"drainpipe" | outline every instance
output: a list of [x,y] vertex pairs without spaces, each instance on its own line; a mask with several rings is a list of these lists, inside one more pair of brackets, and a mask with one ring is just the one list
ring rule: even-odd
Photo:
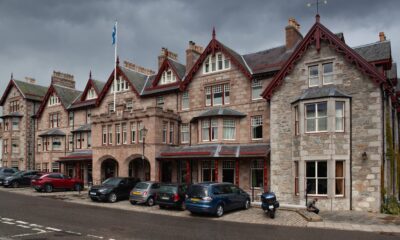
[[[386,153],[385,148],[386,144],[385,133],[385,120],[386,122],[385,115],[385,92],[382,83],[381,87],[382,91],[382,122],[381,120],[382,124],[382,166],[383,172],[381,172],[381,178],[383,177],[381,180],[381,194],[385,185],[384,176],[385,176],[385,155]],[[384,199],[381,199],[382,202]],[[384,198],[384,196],[380,196],[382,197]]]
[[191,127],[191,121],[189,121],[189,146],[191,146],[191,142],[193,142],[191,140],[192,136],[191,132],[192,134]]
[[352,162],[352,158],[353,154],[352,153],[353,151],[352,144],[353,146],[352,141],[352,99],[351,97],[349,101],[350,103],[350,108],[349,106],[350,115],[349,113],[350,119],[350,128],[349,126],[350,134],[350,206],[349,210],[353,210],[352,203],[353,205],[353,199],[352,201],[353,194],[352,185],[352,166],[353,166]]

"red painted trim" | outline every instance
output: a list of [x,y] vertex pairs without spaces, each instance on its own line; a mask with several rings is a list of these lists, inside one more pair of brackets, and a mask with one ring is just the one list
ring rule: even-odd
[[269,176],[268,171],[267,160],[265,157],[264,162],[264,191],[268,191],[268,176],[269,178],[268,174]]
[[[152,86],[151,90],[152,89],[158,86],[158,84],[161,78],[162,74],[168,67],[172,69],[173,72],[177,78],[177,83],[180,83],[181,81],[181,79],[177,72],[177,71],[174,65],[169,62],[173,60],[171,60],[166,57],[163,62],[154,80],[153,81]],[[163,87],[168,85],[164,85],[160,87]]]
[[235,177],[235,182],[238,187],[240,183],[240,176],[239,178],[240,168],[239,161],[237,158],[235,161],[235,172],[236,170]]
[[82,158],[90,160],[92,159],[92,155],[78,155],[76,156],[67,156],[59,157],[59,159],[82,159]]
[[221,151],[220,150],[219,155],[235,155],[236,154],[235,151]]
[[391,91],[384,76],[375,69],[375,67],[368,62],[347,45],[328,29],[320,23],[316,22],[312,27],[305,37],[287,61],[282,69],[278,73],[261,95],[268,100],[270,100],[274,91],[282,84],[285,77],[292,72],[297,61],[299,61],[312,44],[316,44],[318,49],[319,40],[323,40],[327,41],[332,48],[337,52],[343,54],[349,63],[355,64],[357,68],[367,75],[379,86],[382,84],[384,84],[385,89],[390,92]]
[[267,153],[264,151],[255,151],[253,152],[240,152],[240,155],[260,155],[265,156]]
[[62,106],[63,106],[64,110],[67,111],[67,109],[66,107],[59,96],[58,95],[53,85],[51,85],[42,101],[40,106],[36,115],[37,118],[41,117],[42,112],[43,112],[45,107],[47,106],[47,102],[50,96],[54,93],[56,94],[60,101]]
[[180,90],[185,90],[190,82],[191,82],[195,74],[201,67],[201,66],[209,54],[213,54],[213,56],[216,52],[220,51],[225,55],[229,57],[231,61],[231,63],[235,64],[242,73],[251,81],[252,77],[251,74],[246,67],[236,60],[236,58],[230,54],[218,40],[214,39],[212,39],[207,46],[196,62],[187,74],[184,81],[181,82]]
[[[96,106],[99,106],[102,101],[106,95],[112,84],[114,79],[114,71],[116,70],[113,70],[108,79],[105,85],[102,90],[98,96],[96,103]],[[122,76],[124,80],[128,83],[132,90],[136,95],[137,97],[141,97],[139,93],[127,77],[120,68],[121,67],[117,66],[117,79],[121,76]]]
[[209,155],[212,153],[210,152],[202,152],[198,151],[200,152],[174,152],[162,153],[159,155],[164,156],[184,156],[201,155]]
[[215,173],[214,177],[214,181],[217,182],[218,182],[218,159],[215,159],[214,162],[214,175]]
[[189,184],[190,184],[191,175],[190,172],[191,174],[190,164],[190,160],[186,160],[186,183]]
[[84,102],[85,100],[86,102],[86,98],[87,94],[92,86],[95,91],[98,97],[99,95],[99,91],[93,82],[94,81],[90,78],[87,83],[85,88],[81,96],[80,101]]
[[6,90],[4,92],[2,97],[0,101],[0,106],[3,106],[6,99],[13,86],[15,86],[20,93],[22,94],[20,95],[24,95],[19,91],[18,87],[16,87],[14,81],[12,80],[10,80],[8,85],[7,86]]

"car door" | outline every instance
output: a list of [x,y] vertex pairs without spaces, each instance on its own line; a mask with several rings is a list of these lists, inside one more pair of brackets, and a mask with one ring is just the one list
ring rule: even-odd
[[246,199],[244,197],[241,193],[241,190],[237,187],[233,185],[229,186],[232,192],[230,195],[231,200],[232,198],[233,208],[235,209],[240,208],[243,204]]
[[150,195],[154,197],[155,198],[158,193],[159,187],[160,189],[160,184],[158,183],[153,183],[151,186],[150,191]]
[[60,174],[63,187],[64,188],[72,189],[73,187],[74,182],[72,180],[69,176],[62,174]]
[[225,206],[226,210],[230,210],[235,208],[235,200],[233,192],[232,194],[232,190],[230,186],[230,185],[225,184],[221,186],[222,194],[223,200],[224,198]]
[[18,182],[22,185],[28,185],[30,184],[30,180],[32,175],[32,172],[26,172],[28,173],[24,173],[21,177],[19,181],[21,182]]
[[116,187],[115,191],[116,195],[120,198],[125,198],[127,197],[126,192],[127,186],[128,188],[128,183],[126,179],[121,179],[121,180],[117,186]]

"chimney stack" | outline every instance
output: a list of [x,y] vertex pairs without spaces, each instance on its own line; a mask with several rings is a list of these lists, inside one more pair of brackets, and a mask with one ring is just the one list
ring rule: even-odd
[[75,89],[75,83],[74,76],[70,74],[54,71],[53,72],[51,79],[51,84],[55,84],[71,88]]
[[200,46],[195,44],[195,42],[191,41],[189,41],[189,45],[187,50],[186,51],[186,72],[188,72],[193,66],[202,53],[204,49]]
[[381,42],[386,41],[386,37],[384,32],[380,32],[379,35],[379,41]]
[[27,77],[25,77],[25,81],[28,83],[32,84],[36,84],[36,82],[35,78]]
[[285,29],[286,33],[286,49],[290,49],[294,47],[298,41],[302,40],[303,38],[302,34],[300,32],[300,24],[293,18],[289,18],[288,25]]
[[124,67],[139,73],[141,73],[148,76],[153,75],[156,73],[153,70],[145,68],[135,64],[128,61],[124,61]]
[[168,50],[167,48],[163,47],[162,47],[160,55],[158,57],[158,67],[159,69],[166,58],[169,58],[173,60],[178,61],[178,55],[175,53]]

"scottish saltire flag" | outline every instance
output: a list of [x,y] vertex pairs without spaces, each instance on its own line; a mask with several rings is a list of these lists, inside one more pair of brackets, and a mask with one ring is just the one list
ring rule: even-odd
[[113,28],[112,37],[112,44],[113,46],[116,42],[117,29],[116,26],[117,23],[116,22]]

